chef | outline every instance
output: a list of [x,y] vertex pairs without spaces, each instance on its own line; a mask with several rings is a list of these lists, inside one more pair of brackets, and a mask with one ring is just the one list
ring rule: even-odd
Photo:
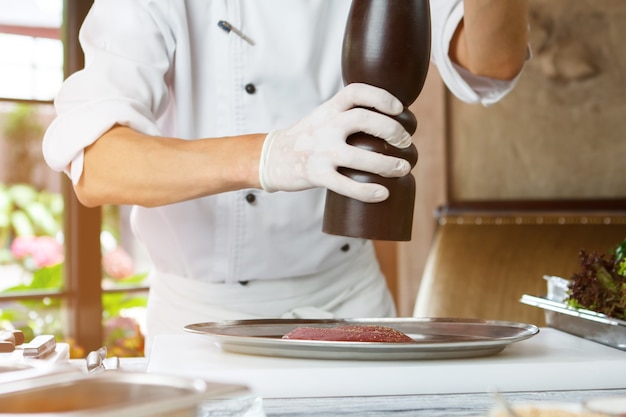
[[[147,349],[156,334],[181,332],[186,324],[206,321],[276,317],[393,317],[395,309],[370,241],[324,234],[321,229],[326,188],[361,201],[378,202],[387,198],[388,190],[381,185],[358,183],[336,173],[337,165],[391,177],[406,175],[411,168],[406,161],[351,147],[344,142],[349,134],[364,131],[403,149],[411,143],[411,136],[391,116],[401,113],[403,104],[385,90],[363,84],[343,85],[340,67],[343,35],[351,1],[344,0],[95,0],[79,34],[86,61],[85,68],[66,79],[55,101],[57,116],[45,134],[43,152],[49,166],[70,176],[78,199],[88,207],[110,204],[133,205],[131,221],[135,236],[144,244],[152,264],[147,315]],[[514,86],[528,57],[527,0],[431,0],[432,34],[432,59],[449,89],[462,101],[487,105],[502,99]]]

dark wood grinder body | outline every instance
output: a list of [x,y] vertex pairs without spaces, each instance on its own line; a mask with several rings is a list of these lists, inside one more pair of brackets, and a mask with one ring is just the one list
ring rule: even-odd
[[[408,108],[420,94],[424,84],[430,61],[431,31],[429,0],[353,0],[344,36],[342,58],[342,73],[345,84],[360,82],[384,88],[398,98],[405,106],[404,112],[396,118],[410,134],[414,134],[418,123]],[[412,174],[397,178],[385,178],[375,174],[340,167],[339,172],[357,181],[382,184],[390,190],[389,199],[379,203],[366,203],[346,197],[329,190],[326,197],[323,231],[330,234],[379,240],[406,241],[411,240],[411,234],[415,196],[415,182]],[[355,133],[347,139],[348,144],[372,151],[404,158],[414,167],[417,162],[418,155],[414,144],[406,149],[398,149],[377,138],[364,133]]]

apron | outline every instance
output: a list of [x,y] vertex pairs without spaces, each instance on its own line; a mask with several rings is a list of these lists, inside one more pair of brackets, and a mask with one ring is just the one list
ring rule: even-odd
[[366,244],[350,260],[319,274],[272,280],[253,280],[243,284],[209,283],[182,277],[156,270],[151,271],[146,323],[146,356],[148,356],[154,335],[184,333],[184,326],[196,323],[231,320],[274,318],[369,318],[392,317],[396,315],[395,305],[378,264],[372,244]]

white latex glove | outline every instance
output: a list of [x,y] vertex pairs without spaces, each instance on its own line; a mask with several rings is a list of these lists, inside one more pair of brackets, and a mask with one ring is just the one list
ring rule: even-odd
[[[395,116],[403,111],[403,104],[387,91],[370,85],[355,83],[345,87],[331,99],[316,108],[307,116],[288,128],[270,132],[265,139],[262,150],[259,171],[260,182],[263,189],[270,192],[279,191],[295,191],[318,187],[325,187],[337,193],[366,202],[381,202],[389,196],[387,188],[379,184],[357,182],[337,172],[337,167],[344,167],[377,174],[387,178],[408,175],[412,166],[405,160],[358,148],[346,143],[347,136],[357,132],[362,132],[378,137],[399,148],[407,148],[411,143],[411,137],[401,124],[385,114]],[[367,109],[374,108],[377,112]]]

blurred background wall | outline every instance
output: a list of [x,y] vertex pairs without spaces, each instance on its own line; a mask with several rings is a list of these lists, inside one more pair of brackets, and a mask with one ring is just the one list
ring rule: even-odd
[[552,201],[569,200],[626,199],[626,46],[626,3],[622,0],[549,0],[531,0],[530,37],[533,56],[514,91],[501,102],[489,107],[462,103],[445,91],[435,67],[431,69],[425,89],[412,107],[420,122],[415,138],[420,157],[414,173],[417,183],[417,198],[414,222],[413,241],[396,245],[398,264],[395,287],[400,314],[411,315],[424,266],[436,227],[435,210],[442,205],[480,201],[532,200]]

